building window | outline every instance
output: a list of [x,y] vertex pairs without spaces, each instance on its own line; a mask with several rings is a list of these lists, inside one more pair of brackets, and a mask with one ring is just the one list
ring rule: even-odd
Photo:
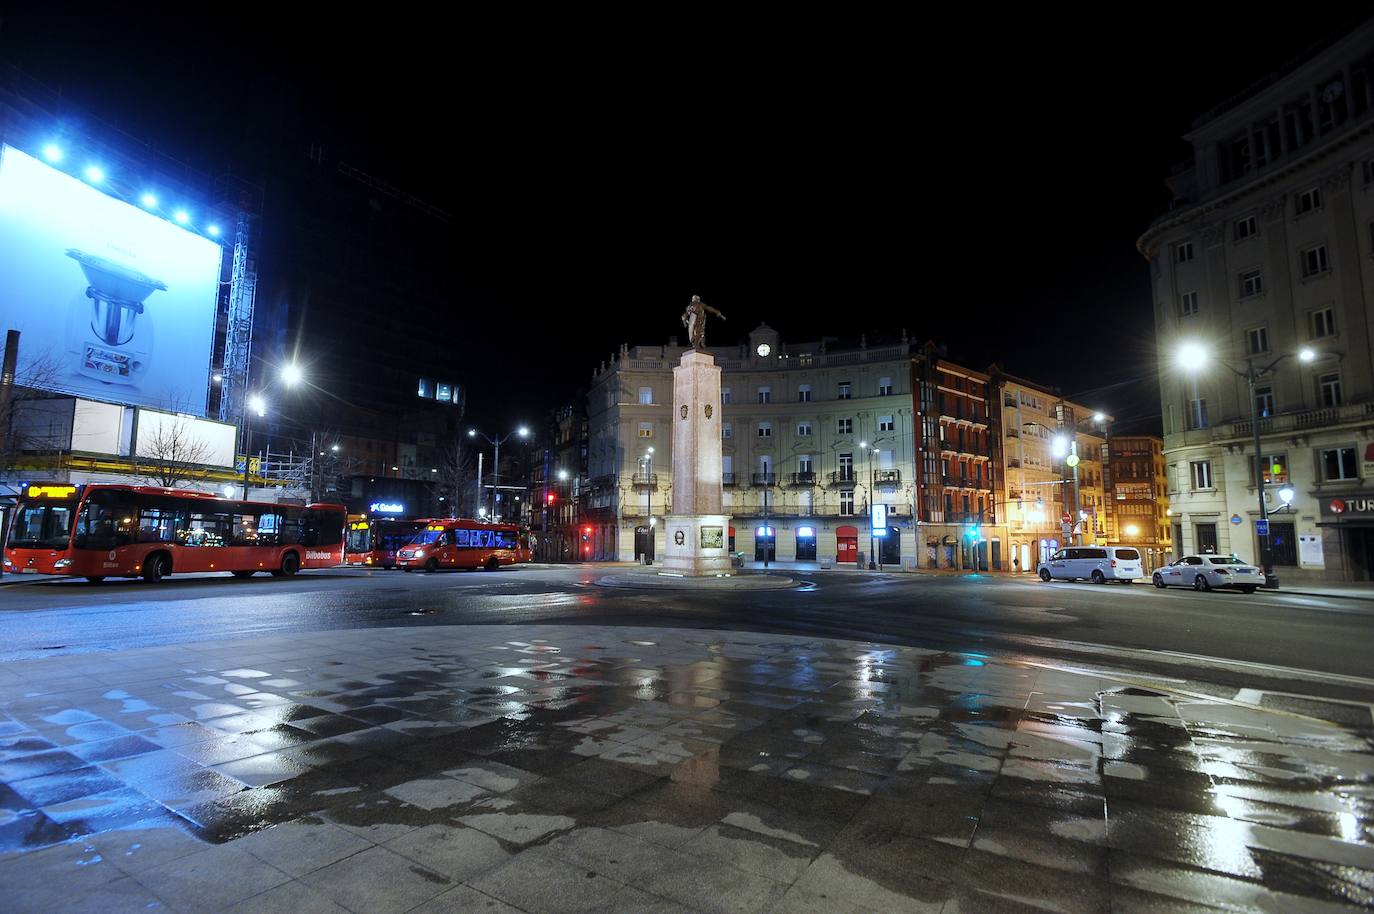
[[798,467],[800,473],[807,474],[814,473],[814,465],[811,455],[801,455],[798,459]]
[[892,379],[889,377],[882,377],[879,381],[878,394],[881,396],[893,395],[893,388]]
[[840,495],[840,509],[839,513],[844,516],[850,516],[854,514],[854,490],[841,490]]
[[798,387],[798,402],[810,402],[812,399],[812,389],[810,385],[803,384]]
[[1247,331],[1247,352],[1252,355],[1266,352],[1269,350],[1267,338],[1267,328],[1260,327],[1258,328],[1253,328]]
[[1195,461],[1191,463],[1192,481],[1192,489],[1197,490],[1204,490],[1214,488],[1211,465],[1211,461]]
[[722,404],[732,404],[732,387],[726,386],[722,388]]
[[434,395],[432,382],[426,379],[420,379],[418,385],[417,395],[422,398],[433,398]]
[[1263,283],[1261,271],[1257,270],[1242,272],[1239,277],[1240,289],[1240,296],[1244,298],[1258,295],[1263,292]]
[[638,402],[643,405],[651,405],[653,402],[653,394],[652,387],[640,387],[638,393]]
[[771,403],[771,388],[767,386],[760,386],[757,391],[758,402],[762,404]]
[[1202,554],[1215,554],[1218,548],[1217,527],[1216,523],[1198,523],[1194,525],[1197,551]]
[[813,365],[814,357],[812,353],[801,353],[798,357],[800,367],[810,367]]
[[1326,246],[1323,244],[1301,251],[1302,275],[1308,277],[1327,272],[1329,268]]
[[1266,385],[1255,388],[1255,407],[1256,415],[1265,418],[1274,415],[1275,409],[1275,404],[1272,386]]
[[724,422],[722,425],[722,438],[732,438],[733,436],[732,422]]
[[1240,241],[1253,236],[1256,234],[1256,221],[1254,216],[1250,215],[1234,221],[1234,241]]
[[853,461],[853,457],[852,453],[842,453],[838,455],[838,465],[839,479],[844,480],[854,480]]
[[894,416],[880,416],[878,423],[878,430],[890,432],[895,429]]
[[652,422],[642,422],[638,424],[638,437],[642,439],[645,438],[652,438],[654,434],[654,428]]
[[1192,242],[1184,242],[1175,246],[1175,263],[1183,263],[1188,262],[1194,259],[1194,247]]
[[838,389],[837,398],[843,400],[851,399],[852,393],[852,387],[851,383],[846,381],[847,382],[839,382]]
[[1181,316],[1188,316],[1198,314],[1198,293],[1195,291],[1190,291],[1182,294],[1179,301]]
[[1319,188],[1314,187],[1299,194],[1296,199],[1296,214],[1300,215],[1317,210],[1321,207],[1321,197]]
[[[1263,477],[1266,484],[1282,485],[1289,481],[1287,466],[1286,454],[1281,453],[1264,456],[1264,470]],[[1253,465],[1250,474],[1253,485]]]
[[811,421],[800,421],[797,426],[797,435],[800,437],[810,437],[813,433]]
[[1342,402],[1341,380],[1338,373],[1329,373],[1318,376],[1318,393],[1320,402],[1323,407],[1333,407],[1340,406]]
[[837,420],[837,434],[844,435],[849,435],[853,433],[853,418],[841,418]]
[[1330,307],[1318,310],[1309,313],[1309,333],[1311,339],[1317,339],[1335,335],[1334,316],[1334,309]]
[[1208,427],[1208,422],[1206,402],[1206,398],[1196,398],[1189,401],[1188,425],[1189,429],[1202,429]]
[[1321,451],[1323,474],[1323,481],[1334,481],[1353,480],[1358,479],[1355,447],[1327,449]]
[[772,437],[772,428],[770,422],[761,422],[758,424],[757,433],[758,437],[763,438]]

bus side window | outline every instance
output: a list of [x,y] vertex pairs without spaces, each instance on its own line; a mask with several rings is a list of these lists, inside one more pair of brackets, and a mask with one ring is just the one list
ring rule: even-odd
[[258,536],[258,544],[266,546],[277,546],[280,536],[280,516],[273,512],[263,513],[258,518],[257,530]]
[[459,547],[469,547],[469,530],[460,528],[451,531],[455,538],[455,544]]

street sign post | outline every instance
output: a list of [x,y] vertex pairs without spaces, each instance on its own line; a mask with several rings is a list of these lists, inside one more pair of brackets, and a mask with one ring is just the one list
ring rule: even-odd
[[1269,533],[1269,521],[1263,518],[1255,520],[1256,534],[1260,536],[1267,536]]

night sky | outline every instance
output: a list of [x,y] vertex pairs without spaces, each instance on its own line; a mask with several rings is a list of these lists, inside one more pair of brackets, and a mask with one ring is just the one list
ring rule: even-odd
[[[1368,7],[1352,4],[1309,17],[1257,9],[1179,10],[1155,21],[1034,12],[848,25],[820,19],[708,20],[593,19],[585,8],[571,21],[415,20],[382,25],[334,7],[328,21],[297,27],[254,11],[213,20],[167,18],[154,23],[55,8],[0,19],[0,58],[61,90],[66,104],[109,122],[204,171],[262,178],[313,144],[454,215],[451,262],[435,266],[452,277],[450,306],[440,309],[475,421],[533,420],[570,396],[622,342],[660,344],[683,332],[676,319],[693,292],[726,313],[728,324],[710,327],[712,344],[734,343],[764,319],[788,339],[909,334],[948,344],[950,358],[978,368],[994,361],[1147,430],[1159,424],[1147,269],[1134,240],[1169,201],[1162,179],[1187,152],[1180,138],[1194,118],[1353,20]],[[270,180],[265,217],[290,223],[290,212],[274,211]],[[290,271],[267,249],[261,272]]]

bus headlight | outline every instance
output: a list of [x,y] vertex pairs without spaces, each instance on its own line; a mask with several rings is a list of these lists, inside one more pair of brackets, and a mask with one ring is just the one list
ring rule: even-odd
[[63,569],[70,566],[72,563],[70,558],[61,558],[54,562],[54,569]]

